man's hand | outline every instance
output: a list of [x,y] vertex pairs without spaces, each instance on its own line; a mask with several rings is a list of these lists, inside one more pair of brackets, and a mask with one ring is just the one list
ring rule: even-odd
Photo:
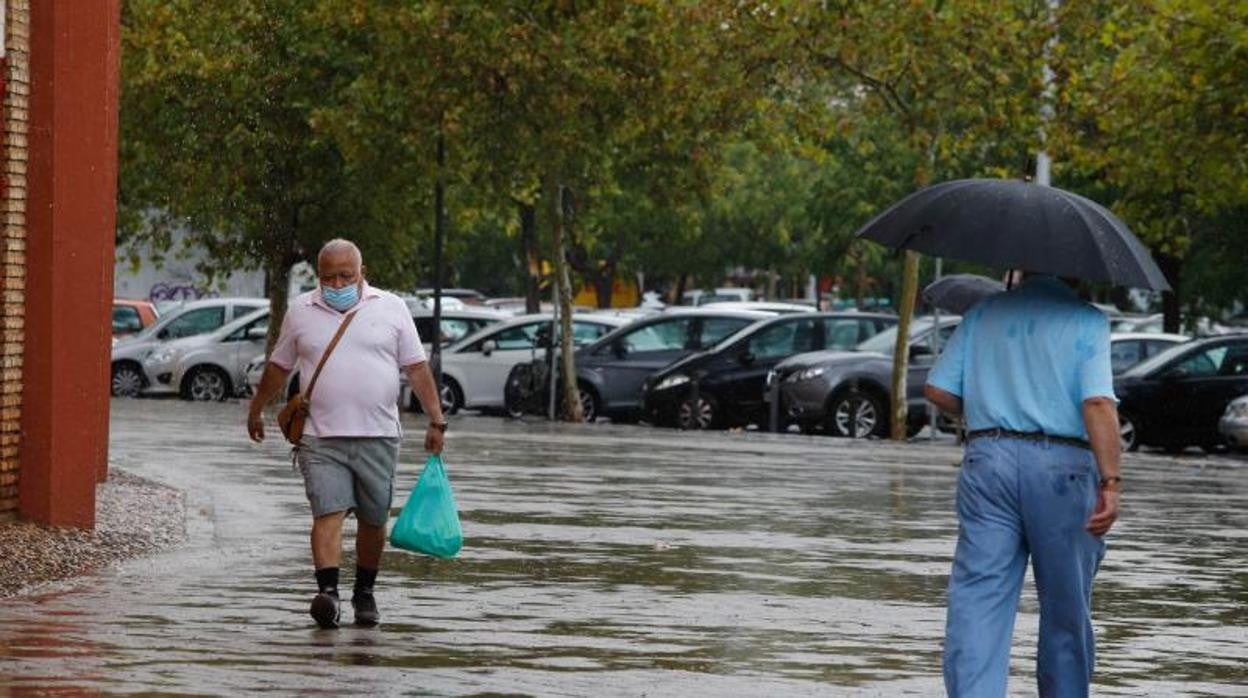
[[1097,505],[1085,528],[1093,535],[1097,537],[1102,537],[1108,532],[1118,517],[1120,492],[1116,489],[1109,489],[1101,487]]
[[444,442],[444,431],[436,425],[446,423],[443,413],[436,383],[428,362],[424,361],[404,368],[410,387],[420,403],[423,412],[431,420],[426,432],[424,445],[427,452],[437,454],[442,453]]
[[255,442],[259,443],[263,441],[265,437],[263,418],[261,414],[249,414],[247,421],[247,426],[249,437]]
[[930,384],[925,384],[923,388],[923,392],[926,399],[933,404],[942,412],[951,417],[959,417],[962,413],[962,401],[960,397]]
[[264,441],[263,409],[285,385],[290,372],[269,361],[266,366],[259,385],[249,407],[247,426],[249,436],[253,441],[258,443]]
[[439,428],[430,423],[426,430],[424,445],[426,451],[435,454],[441,454],[444,444],[444,432]]

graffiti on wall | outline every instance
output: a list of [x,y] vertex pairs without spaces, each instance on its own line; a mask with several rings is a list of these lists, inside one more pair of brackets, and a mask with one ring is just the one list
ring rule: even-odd
[[213,298],[218,296],[217,291],[203,290],[190,285],[168,284],[161,281],[149,287],[148,299],[154,302],[161,301],[186,301],[204,298]]

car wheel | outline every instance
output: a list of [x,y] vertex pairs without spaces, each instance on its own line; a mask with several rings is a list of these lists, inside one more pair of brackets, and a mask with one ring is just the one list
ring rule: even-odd
[[832,400],[828,413],[827,431],[832,435],[849,438],[884,437],[887,431],[887,416],[883,402],[873,395],[853,388],[840,393]]
[[682,401],[678,408],[676,418],[676,425],[679,429],[688,430],[705,430],[715,428],[719,422],[718,405],[710,395],[700,394],[695,397],[691,396]]
[[592,390],[582,385],[577,387],[582,410],[582,414],[586,423],[595,423],[599,415],[599,403],[596,395]]
[[136,364],[124,362],[113,366],[111,380],[111,395],[117,397],[137,397],[142,391],[144,380],[141,370]]
[[[582,416],[585,423],[590,423],[595,422],[598,416],[599,408],[597,397],[592,390],[582,385],[578,385],[578,397],[581,404]],[[558,408],[558,415],[561,420],[566,419],[566,411],[564,408],[564,402],[562,398],[562,386],[560,389],[560,402]]]
[[1128,414],[1119,412],[1119,426],[1121,450],[1125,452],[1136,451],[1139,447],[1139,437],[1137,424],[1133,418]]
[[[444,376],[442,386],[439,392],[441,407],[444,415],[452,415],[458,412],[463,406],[463,400],[462,391],[454,379]],[[422,413],[423,409],[415,393],[409,391],[408,410],[417,413]]]
[[456,381],[452,378],[443,376],[443,383],[440,393],[441,406],[445,415],[454,415],[462,409],[464,404],[464,398],[462,389]]
[[193,369],[186,380],[186,388],[184,392],[184,397],[196,401],[225,401],[231,394],[231,387],[229,378],[221,369],[210,366],[202,366]]

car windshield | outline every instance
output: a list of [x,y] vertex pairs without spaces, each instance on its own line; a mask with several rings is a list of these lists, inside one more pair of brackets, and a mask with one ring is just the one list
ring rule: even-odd
[[[880,353],[891,355],[894,349],[897,338],[898,327],[895,325],[857,344],[856,351]],[[912,342],[920,335],[930,330],[934,322],[932,318],[915,318],[912,322],[909,332],[910,338]],[[942,319],[942,326],[947,326],[948,320]]]
[[1177,357],[1192,349],[1190,344],[1185,343],[1176,345],[1127,369],[1123,374],[1125,376],[1142,376],[1152,372],[1158,368],[1168,363]]

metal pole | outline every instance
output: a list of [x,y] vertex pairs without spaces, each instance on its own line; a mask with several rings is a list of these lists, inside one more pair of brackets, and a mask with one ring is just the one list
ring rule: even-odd
[[[939,306],[933,305],[933,324],[934,330],[930,336],[933,353],[933,366],[941,351],[939,335],[940,323],[940,311]],[[936,429],[939,412],[933,404],[928,401],[929,440],[934,440],[936,435]],[[942,275],[942,258],[936,256],[935,263],[934,282],[939,281]]]
[[1060,0],[1048,0],[1048,22],[1051,33],[1044,46],[1043,53],[1044,61],[1042,69],[1043,88],[1043,101],[1041,107],[1040,147],[1036,157],[1036,166],[1034,182],[1042,186],[1051,186],[1051,160],[1046,150],[1048,125],[1055,114],[1054,104],[1056,96],[1055,75],[1050,64],[1058,40],[1057,27],[1057,15],[1061,5]]
[[560,304],[559,299],[559,278],[557,273],[552,273],[552,297],[553,301],[552,316],[548,341],[547,356],[549,390],[548,407],[548,419],[552,421],[556,420],[557,389],[558,385],[557,381],[555,345],[559,323]]
[[442,400],[443,378],[441,367],[441,343],[442,291],[444,267],[444,248],[445,226],[444,195],[445,143],[440,122],[436,137],[435,217],[435,256],[433,329],[431,366],[440,401]]

